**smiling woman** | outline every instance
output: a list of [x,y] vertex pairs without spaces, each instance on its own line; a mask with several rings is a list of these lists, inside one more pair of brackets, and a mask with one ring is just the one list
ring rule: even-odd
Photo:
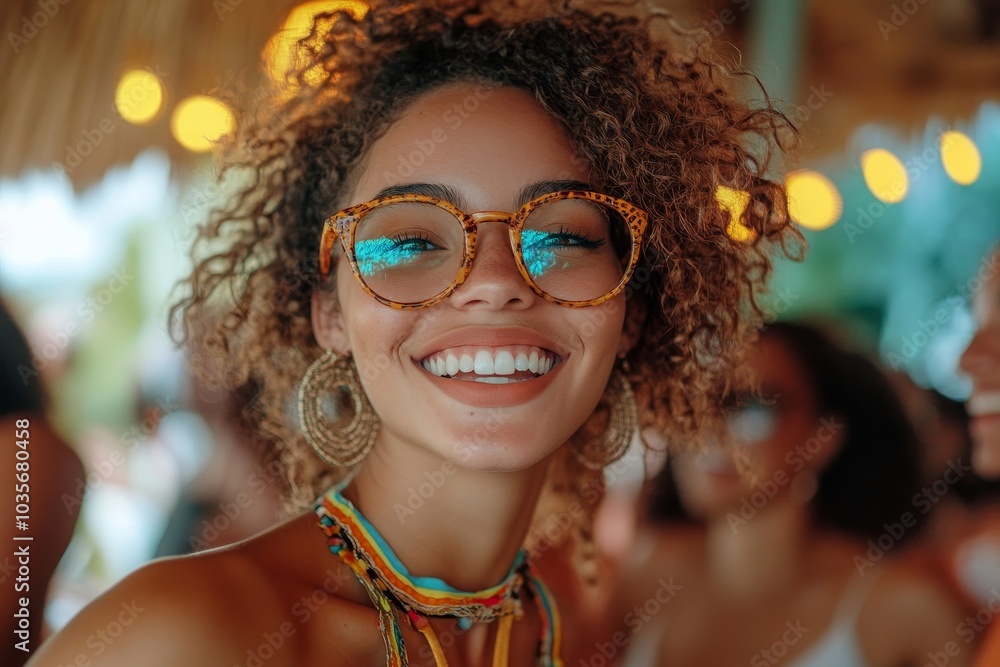
[[[561,494],[580,494],[583,476],[621,457],[640,426],[684,439],[711,425],[715,397],[730,383],[761,313],[753,304],[770,269],[767,249],[791,238],[784,190],[764,177],[767,162],[743,147],[779,144],[785,119],[769,108],[749,109],[725,92],[733,76],[698,35],[686,35],[667,18],[542,2],[433,2],[376,4],[363,18],[342,11],[318,18],[298,88],[246,111],[222,165],[248,176],[247,186],[201,230],[188,295],[178,306],[179,336],[197,354],[205,372],[226,371],[236,385],[254,387],[256,398],[244,411],[267,458],[285,467],[289,506],[312,510],[231,549],[151,564],[102,597],[42,651],[36,664],[72,663],[82,639],[126,597],[150,610],[95,662],[102,664],[249,664],[267,654],[269,664],[395,665],[572,664],[588,619],[539,579],[523,547],[542,491],[558,476]],[[752,245],[734,243],[713,194],[720,185],[750,193],[743,223],[754,232]],[[586,512],[572,512],[585,534]]]

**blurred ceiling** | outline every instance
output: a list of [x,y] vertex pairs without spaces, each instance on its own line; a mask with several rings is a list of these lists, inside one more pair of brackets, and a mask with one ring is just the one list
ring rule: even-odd
[[[286,0],[7,0],[1,19],[5,44],[0,49],[0,176],[15,176],[28,169],[48,169],[61,164],[78,189],[93,183],[110,167],[128,161],[149,145],[159,145],[178,166],[188,166],[200,159],[180,146],[170,133],[170,113],[180,99],[199,93],[225,98],[227,87],[256,83],[261,75],[261,50],[297,2]],[[662,2],[684,17],[689,24],[703,27],[732,44],[791,106],[805,137],[807,156],[840,151],[857,126],[874,120],[905,129],[920,128],[931,116],[956,119],[970,117],[985,99],[1000,100],[1000,0],[802,0],[676,0]],[[160,114],[144,126],[125,122],[114,105],[115,88],[123,72],[133,67],[149,68],[161,78],[167,93]],[[789,44],[785,53],[762,47]]]
[[[294,1],[253,0],[5,0],[1,18],[4,43],[0,49],[0,100],[0,176],[14,176],[29,168],[48,169],[55,164],[63,165],[77,188],[95,183],[111,166],[130,161],[150,144],[162,147],[177,165],[191,164],[193,156],[170,135],[170,109],[188,95],[206,94],[224,97],[228,86],[258,77],[262,46],[280,25]],[[139,126],[124,121],[113,102],[119,77],[131,68],[149,69],[159,77],[167,90],[161,112],[150,124]]]

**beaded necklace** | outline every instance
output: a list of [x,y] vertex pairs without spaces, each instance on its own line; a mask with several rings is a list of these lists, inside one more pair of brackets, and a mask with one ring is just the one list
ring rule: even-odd
[[561,631],[558,611],[550,592],[532,572],[527,562],[524,550],[520,551],[506,577],[496,586],[472,593],[453,588],[439,578],[412,576],[374,527],[341,492],[347,480],[331,489],[316,501],[315,507],[320,527],[327,536],[330,550],[352,570],[367,592],[379,615],[379,627],[386,647],[389,667],[407,667],[408,661],[396,611],[400,611],[407,624],[425,637],[439,667],[447,667],[446,657],[426,616],[457,617],[461,629],[468,629],[475,621],[486,622],[499,619],[493,662],[494,667],[505,667],[508,663],[510,633],[513,620],[522,616],[521,589],[525,583],[538,608],[543,622],[537,659],[540,667],[563,667],[560,657]]

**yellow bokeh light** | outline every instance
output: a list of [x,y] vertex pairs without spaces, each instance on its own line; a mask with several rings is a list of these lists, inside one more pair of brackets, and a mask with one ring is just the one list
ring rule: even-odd
[[187,149],[193,152],[206,152],[212,150],[213,142],[232,131],[235,125],[234,115],[230,108],[218,99],[201,95],[195,95],[182,100],[174,110],[171,121],[171,130],[177,141]]
[[793,220],[805,228],[818,231],[828,228],[837,222],[843,212],[843,203],[841,195],[835,185],[823,174],[810,170],[800,170],[787,174],[785,181],[789,202],[789,213]]
[[904,199],[908,191],[909,184],[905,168],[901,161],[893,153],[884,149],[879,148],[865,151],[861,157],[862,172],[867,186],[876,198],[886,203],[898,203]]
[[163,86],[156,74],[144,69],[133,69],[124,73],[116,87],[115,96],[115,106],[118,112],[125,121],[137,125],[145,125],[154,120],[162,107],[164,94]]
[[[292,9],[280,30],[269,39],[262,54],[268,74],[275,83],[295,88],[297,83],[294,79],[295,72],[307,62],[309,46],[318,46],[323,42],[319,35],[305,45],[299,42],[308,37],[311,33],[315,17],[322,13],[344,10],[357,20],[361,18],[368,12],[368,3],[357,0],[320,0],[301,4]],[[325,75],[321,66],[316,66],[304,72],[304,79],[311,85],[315,86],[322,82]]]
[[750,200],[750,195],[747,191],[733,189],[720,184],[715,191],[715,199],[722,209],[728,213],[730,219],[725,232],[734,240],[741,242],[751,241],[755,236],[755,232],[741,221]]
[[941,134],[940,141],[941,158],[945,171],[951,179],[962,185],[969,185],[975,182],[981,173],[982,161],[979,150],[971,138],[959,131],[947,131]]

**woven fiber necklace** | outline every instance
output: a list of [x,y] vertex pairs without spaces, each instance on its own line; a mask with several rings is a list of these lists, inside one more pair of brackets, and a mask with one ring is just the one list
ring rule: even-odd
[[493,658],[493,667],[507,667],[511,628],[514,620],[523,616],[521,594],[524,584],[538,606],[543,623],[537,663],[543,667],[562,667],[559,651],[561,632],[557,608],[550,592],[530,569],[522,549],[505,577],[498,585],[476,592],[461,591],[434,577],[416,577],[410,574],[380,534],[341,492],[348,481],[344,481],[319,498],[315,505],[320,527],[327,536],[329,548],[352,570],[367,592],[379,615],[379,628],[386,647],[389,667],[406,667],[408,663],[403,639],[397,616],[397,609],[411,628],[421,633],[428,643],[438,667],[448,667],[440,643],[426,617],[431,616],[457,618],[461,629],[467,629],[475,622],[499,621]]

